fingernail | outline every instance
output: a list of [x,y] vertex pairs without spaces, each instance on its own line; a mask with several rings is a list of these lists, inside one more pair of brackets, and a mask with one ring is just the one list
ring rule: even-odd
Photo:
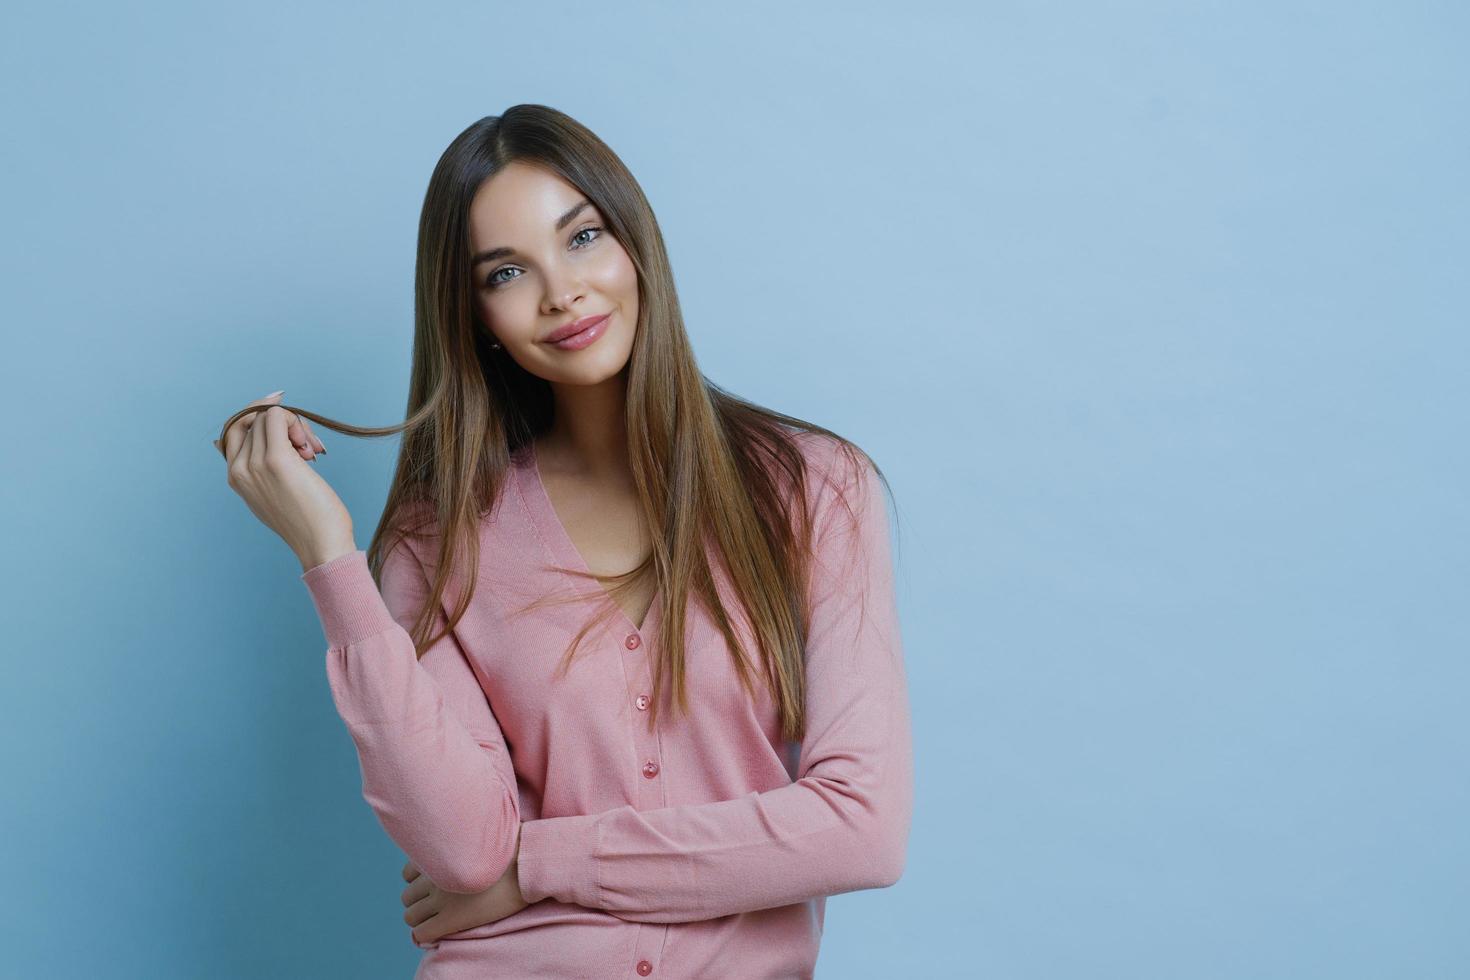
[[285,390],[280,390],[264,396],[267,398],[272,398],[283,394]]

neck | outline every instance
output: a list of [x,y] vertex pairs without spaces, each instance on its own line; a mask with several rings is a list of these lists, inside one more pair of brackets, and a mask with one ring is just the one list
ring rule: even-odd
[[552,383],[555,409],[552,427],[537,443],[538,456],[548,459],[554,468],[591,478],[603,478],[618,482],[631,481],[631,473],[625,420],[626,398],[626,372],[621,372],[603,382],[593,385],[568,385]]

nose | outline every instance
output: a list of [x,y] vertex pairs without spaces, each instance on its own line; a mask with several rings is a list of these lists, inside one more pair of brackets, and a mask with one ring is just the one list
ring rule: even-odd
[[547,277],[546,300],[551,308],[542,310],[548,315],[557,310],[565,311],[573,309],[578,299],[585,295],[585,287],[574,273],[557,272]]

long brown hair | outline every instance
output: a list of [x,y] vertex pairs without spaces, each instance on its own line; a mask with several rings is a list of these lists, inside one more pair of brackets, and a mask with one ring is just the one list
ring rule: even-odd
[[[550,428],[554,406],[550,385],[498,350],[475,308],[468,214],[476,190],[512,160],[539,165],[577,187],[597,208],[637,269],[640,313],[628,365],[626,416],[631,468],[653,542],[651,556],[595,594],[618,596],[652,575],[660,585],[662,625],[651,651],[655,694],[648,724],[654,725],[668,674],[681,711],[689,711],[685,681],[685,613],[689,594],[696,595],[724,636],[745,690],[752,695],[752,667],[716,588],[711,561],[718,560],[741,604],[786,738],[799,741],[805,732],[803,651],[806,642],[813,517],[807,506],[808,469],[793,432],[819,433],[834,439],[854,467],[870,465],[888,487],[887,477],[859,447],[824,427],[753,404],[720,388],[701,374],[685,329],[665,245],[652,209],[636,180],[613,151],[586,127],[547,105],[521,104],[475,122],[449,143],[430,176],[419,223],[414,295],[414,337],[406,420],[383,428],[349,425],[291,405],[287,410],[340,433],[371,437],[404,433],[383,513],[366,551],[375,582],[380,585],[383,557],[402,535],[439,537],[429,599],[411,630],[418,656],[454,628],[470,604],[479,560],[478,522],[491,512],[517,451]],[[440,634],[428,636],[455,568],[464,564],[466,586]],[[587,632],[617,609],[610,601],[605,612],[581,629],[565,654],[564,669]],[[227,419],[221,434],[237,419],[270,406],[250,406]]]

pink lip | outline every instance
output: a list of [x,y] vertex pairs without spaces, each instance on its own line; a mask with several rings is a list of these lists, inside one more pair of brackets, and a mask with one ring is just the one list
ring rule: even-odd
[[562,350],[578,350],[590,345],[606,332],[607,324],[611,314],[585,317],[557,329],[550,334],[544,341]]
[[585,331],[591,327],[606,319],[611,314],[587,316],[566,324],[555,329],[544,338],[543,342],[554,343]]

